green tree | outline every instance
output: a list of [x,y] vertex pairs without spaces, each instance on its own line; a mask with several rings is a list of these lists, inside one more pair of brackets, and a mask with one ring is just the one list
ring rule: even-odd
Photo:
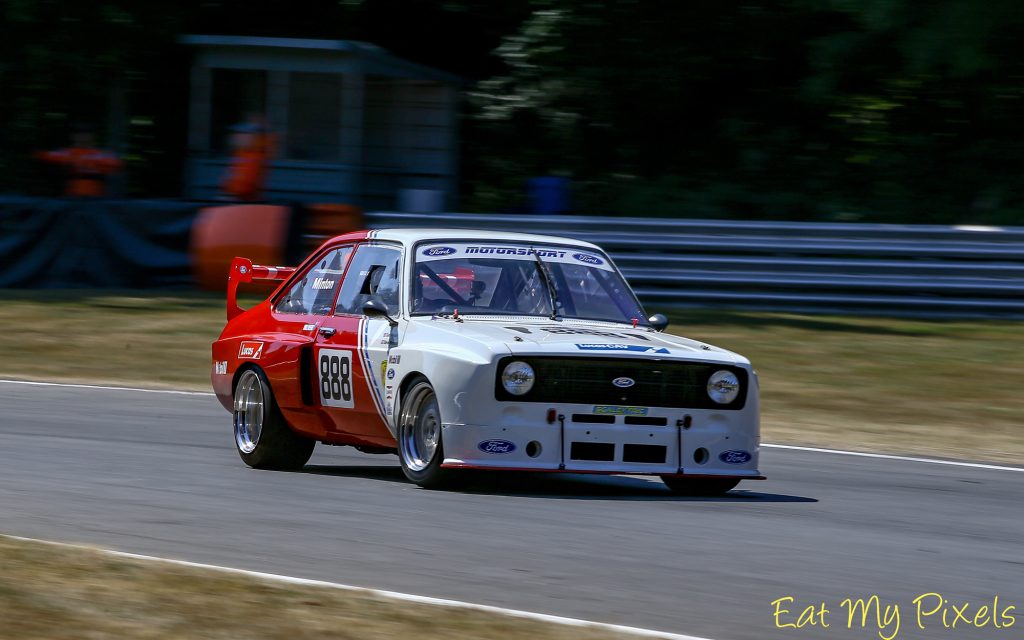
[[944,221],[967,219],[1019,219],[1021,155],[1019,149],[1022,23],[1013,4],[1005,2],[978,7],[962,0],[926,4],[895,0],[814,2],[692,3],[627,2],[561,3],[535,0],[530,18],[497,49],[510,72],[480,81],[471,92],[471,140],[478,158],[469,177],[469,203],[486,210],[516,197],[526,176],[543,173],[565,174],[577,181],[576,208],[596,212],[679,215]]

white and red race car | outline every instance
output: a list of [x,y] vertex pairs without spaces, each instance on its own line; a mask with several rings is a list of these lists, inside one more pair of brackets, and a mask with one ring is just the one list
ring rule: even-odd
[[[316,441],[353,446],[366,452],[397,452],[406,477],[423,487],[438,487],[458,479],[459,469],[658,475],[676,493],[723,494],[744,479],[758,479],[759,415],[757,378],[746,358],[708,344],[664,333],[666,317],[647,316],[611,259],[596,245],[558,237],[460,230],[379,230],[353,233],[330,239],[297,268],[262,267],[238,257],[229,276],[228,324],[213,346],[213,387],[222,404],[233,414],[236,447],[243,460],[253,467],[298,468],[307,463]],[[235,302],[238,284],[256,279],[281,280],[280,286],[264,302],[244,312]]]

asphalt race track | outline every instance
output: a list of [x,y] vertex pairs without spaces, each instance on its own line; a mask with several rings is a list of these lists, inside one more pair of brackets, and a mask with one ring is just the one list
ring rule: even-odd
[[[0,383],[0,533],[97,545],[120,550],[696,635],[721,640],[780,638],[878,639],[877,626],[847,628],[842,599],[872,596],[901,604],[900,638],[1020,638],[1024,624],[1024,473],[853,457],[801,451],[762,450],[762,468],[770,480],[744,483],[726,498],[676,499],[658,482],[636,478],[483,476],[461,492],[427,492],[404,482],[394,456],[365,456],[347,448],[320,446],[304,473],[269,472],[246,469],[233,449],[229,416],[212,397]],[[970,612],[999,595],[1001,605],[1016,605],[1016,628],[944,629],[938,615],[928,619],[924,632],[915,625],[912,598],[935,591],[953,603],[970,602]],[[792,595],[792,611],[824,601],[831,612],[831,627],[774,628],[771,601]]]

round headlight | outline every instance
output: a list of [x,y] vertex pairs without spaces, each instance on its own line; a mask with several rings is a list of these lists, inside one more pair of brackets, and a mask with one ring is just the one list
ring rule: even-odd
[[719,404],[727,404],[732,402],[738,396],[740,387],[738,378],[735,373],[725,370],[719,370],[712,374],[709,379],[707,386],[707,391],[710,398],[715,402]]
[[515,361],[510,363],[505,367],[501,377],[503,387],[509,394],[520,396],[526,394],[531,390],[535,381],[535,374],[533,368],[527,363],[520,361]]

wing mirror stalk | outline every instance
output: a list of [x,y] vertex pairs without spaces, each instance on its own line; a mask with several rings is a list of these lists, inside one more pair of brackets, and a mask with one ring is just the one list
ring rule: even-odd
[[398,322],[389,315],[387,307],[382,301],[372,298],[363,303],[362,311],[365,316],[373,318],[382,318],[388,321],[390,327],[398,327]]

